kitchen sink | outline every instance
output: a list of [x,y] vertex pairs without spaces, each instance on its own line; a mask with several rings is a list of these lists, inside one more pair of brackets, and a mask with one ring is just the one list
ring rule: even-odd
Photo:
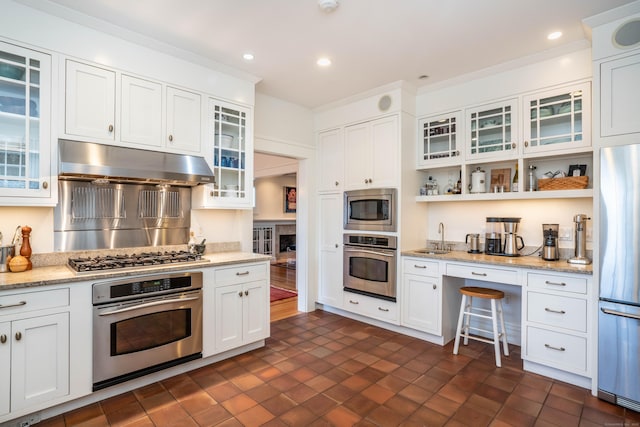
[[419,250],[414,250],[413,252],[421,254],[438,255],[446,254],[450,252],[449,250],[431,249],[417,249]]

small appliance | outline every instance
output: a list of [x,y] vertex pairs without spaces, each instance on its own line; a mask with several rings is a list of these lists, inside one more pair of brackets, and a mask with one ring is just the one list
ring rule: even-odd
[[466,235],[465,242],[468,246],[468,253],[481,253],[480,246],[480,234],[476,233],[471,233]]
[[477,169],[471,173],[471,184],[470,193],[486,193],[486,173],[478,166]]
[[[508,256],[521,256],[518,252],[519,250],[523,249],[525,245],[521,236],[517,236],[517,228],[521,218],[511,218],[507,217],[502,219],[504,226],[505,235],[504,242],[503,255]],[[519,247],[517,243],[518,239],[521,244]]]
[[397,190],[394,188],[380,188],[376,189],[370,189],[347,191],[344,192],[344,229],[348,230],[371,231],[394,232],[397,230],[397,214],[396,210],[397,202]]
[[487,217],[486,220],[485,248],[485,253],[493,255],[502,255],[502,232],[503,228],[502,223],[502,218],[496,217]]
[[542,224],[543,234],[543,242],[542,259],[548,261],[555,261],[559,259],[558,242],[558,236],[559,224]]
[[587,215],[583,214],[576,214],[573,220],[575,224],[575,236],[574,240],[575,244],[575,248],[574,257],[568,259],[568,262],[574,264],[580,264],[584,265],[591,264],[592,261],[586,256],[586,221],[590,219]]

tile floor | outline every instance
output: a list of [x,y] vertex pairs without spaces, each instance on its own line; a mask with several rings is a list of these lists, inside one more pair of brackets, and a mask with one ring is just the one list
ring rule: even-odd
[[406,426],[640,426],[640,414],[597,400],[586,390],[523,371],[519,347],[511,346],[511,356],[503,361],[503,368],[495,368],[492,346],[473,341],[456,356],[452,356],[452,344],[442,347],[321,311],[299,315],[272,323],[272,335],[264,348],[105,400],[42,422],[37,427],[62,426]]

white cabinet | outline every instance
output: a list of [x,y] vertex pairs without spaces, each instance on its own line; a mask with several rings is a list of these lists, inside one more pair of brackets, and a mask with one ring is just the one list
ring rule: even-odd
[[209,98],[207,130],[208,144],[204,151],[207,153],[205,157],[214,171],[215,183],[195,187],[192,191],[192,208],[243,208],[247,209],[253,207],[253,141],[251,123],[251,109]]
[[439,270],[439,263],[418,258],[403,258],[401,321],[402,325],[438,336],[442,335],[442,279]]
[[351,312],[371,318],[384,321],[393,324],[399,324],[398,319],[399,315],[398,310],[398,305],[394,302],[349,292],[343,292],[343,309]]
[[179,152],[200,153],[201,149],[201,134],[202,130],[201,117],[201,98],[200,94],[195,93],[168,86],[166,87],[166,121],[165,144],[173,150]]
[[333,193],[331,194],[320,194],[318,198],[319,210],[319,233],[318,302],[340,308],[343,301],[343,256],[342,225],[343,197],[342,193]]
[[367,122],[345,127],[344,159],[345,165],[345,189],[355,189],[393,187],[398,186],[400,174],[400,146],[397,116],[390,116]]
[[162,140],[162,87],[160,83],[145,80],[122,74],[121,81],[122,100],[121,105],[121,124],[120,137],[122,142],[128,144],[138,144],[153,147],[159,147]]
[[10,294],[0,296],[0,360],[2,364],[3,381],[0,387],[0,416],[24,410],[69,394],[70,367],[69,348],[69,289],[61,289]]
[[257,253],[270,256],[275,259],[275,254],[273,246],[275,234],[275,224],[267,224],[255,225],[254,223],[253,232],[253,253]]
[[0,177],[0,204],[17,206],[40,205],[53,205],[52,188],[55,183],[51,174],[51,78],[51,55],[0,42]]
[[467,159],[489,159],[494,160],[498,159],[513,158],[518,155],[518,136],[519,138],[517,99],[508,100],[466,109]]
[[342,137],[342,129],[335,129],[319,133],[318,138],[318,191],[321,192],[341,191],[344,184],[344,145]]
[[417,143],[417,165],[418,169],[438,166],[460,164],[464,150],[462,144],[464,139],[460,135],[461,129],[462,115],[461,111],[456,111],[451,113],[428,117],[420,120],[418,124],[419,137]]
[[214,294],[215,344],[215,351],[220,352],[228,350],[267,338],[270,332],[268,263],[250,264],[216,269],[214,273],[215,290]]
[[600,117],[601,137],[608,137],[627,134],[640,133],[640,106],[638,102],[640,98],[640,53],[636,53],[628,56],[622,56],[599,64],[600,80]]

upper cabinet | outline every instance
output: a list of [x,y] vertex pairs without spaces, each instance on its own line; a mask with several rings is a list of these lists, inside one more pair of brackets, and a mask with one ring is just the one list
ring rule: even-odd
[[192,207],[197,208],[251,208],[253,204],[253,144],[251,124],[251,109],[209,98],[207,121],[207,138],[209,145],[206,149],[207,153],[205,157],[214,171],[215,183],[196,187],[192,191],[193,198]]
[[398,117],[395,115],[345,127],[344,158],[345,189],[355,189],[393,187],[397,186],[399,182],[399,170],[400,146],[398,124]]
[[0,205],[53,205],[51,165],[51,63],[51,55],[0,42]]
[[[602,137],[640,133],[640,106],[638,102],[640,95],[640,49],[636,49],[635,54],[617,58],[599,63],[600,81],[600,94],[601,106],[600,124]],[[636,45],[640,47],[640,40]]]
[[516,157],[518,153],[517,98],[509,100],[466,109],[467,149],[467,159],[484,159],[488,158],[499,159]]
[[418,125],[419,137],[417,144],[418,151],[417,156],[417,162],[418,168],[444,165],[459,164],[461,160],[463,138],[460,138],[462,113],[459,111],[448,113],[430,117],[420,120]]
[[136,148],[157,149],[173,152],[201,154],[202,114],[202,100],[201,95],[170,86],[154,81],[133,76],[117,71],[69,60],[66,61],[65,121],[64,132],[68,138],[110,144],[119,144]]
[[318,150],[318,191],[323,192],[331,192],[342,191],[344,184],[344,146],[342,129],[338,128],[319,133],[317,142]]
[[589,82],[525,96],[523,100],[524,122],[524,154],[540,153],[564,149],[577,149],[591,146],[590,128],[591,92]]

